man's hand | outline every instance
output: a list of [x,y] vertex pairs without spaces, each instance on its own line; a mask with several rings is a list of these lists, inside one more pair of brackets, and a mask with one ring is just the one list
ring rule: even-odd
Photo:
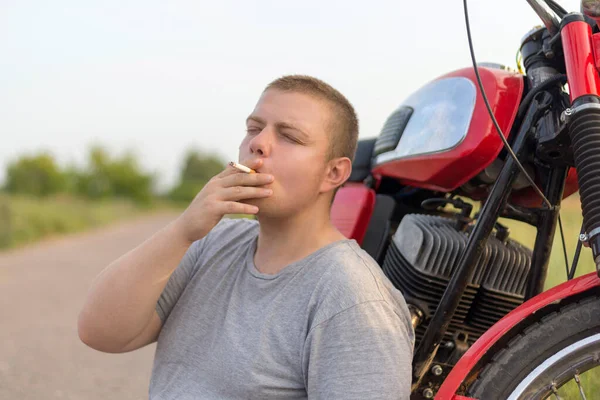
[[[176,221],[178,232],[191,243],[204,237],[221,219],[226,214],[257,214],[259,210],[257,206],[243,203],[242,200],[270,197],[273,190],[259,187],[273,182],[274,177],[268,174],[254,173],[244,173],[228,165],[225,170],[211,179],[196,196],[189,206]],[[248,162],[247,166],[255,170],[262,166],[262,159]]]

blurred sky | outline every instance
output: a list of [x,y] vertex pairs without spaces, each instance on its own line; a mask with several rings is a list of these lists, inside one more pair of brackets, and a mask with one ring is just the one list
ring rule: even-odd
[[[137,153],[145,169],[159,173],[161,188],[174,182],[184,152],[191,146],[218,153],[226,159],[236,159],[238,143],[245,133],[245,117],[251,112],[264,86],[276,77],[292,73],[310,74],[325,80],[346,95],[355,106],[361,123],[361,137],[376,136],[388,115],[412,92],[438,75],[470,65],[462,5],[460,0],[400,1],[309,0],[293,1],[240,0],[192,1],[123,0],[115,1],[56,0],[52,1],[0,0],[0,182],[4,180],[5,165],[19,155],[49,149],[63,165],[84,162],[90,144],[103,144],[116,154],[130,149]],[[472,0],[468,2],[477,60],[515,66],[515,55],[524,34],[540,22],[525,0]],[[568,11],[579,10],[579,0],[559,0]]]

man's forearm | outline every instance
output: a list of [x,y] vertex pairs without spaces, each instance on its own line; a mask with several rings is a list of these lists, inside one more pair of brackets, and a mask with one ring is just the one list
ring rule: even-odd
[[105,351],[118,351],[143,331],[150,321],[154,312],[156,303],[172,274],[191,244],[180,232],[175,221],[158,232],[146,241],[110,264],[94,281],[83,308],[80,313],[78,323],[79,336],[89,346]]

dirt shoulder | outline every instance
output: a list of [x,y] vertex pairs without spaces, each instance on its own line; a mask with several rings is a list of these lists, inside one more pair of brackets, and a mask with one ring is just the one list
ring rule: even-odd
[[143,241],[177,216],[172,211],[134,219],[87,233],[53,239],[24,248],[0,254],[0,394],[0,398],[29,400],[46,399],[146,399],[155,345],[129,353],[116,355],[97,352],[82,344],[77,335],[77,316],[92,280],[110,262]]

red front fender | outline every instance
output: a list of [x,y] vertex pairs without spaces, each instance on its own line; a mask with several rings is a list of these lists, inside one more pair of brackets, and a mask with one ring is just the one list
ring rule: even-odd
[[564,283],[540,294],[526,302],[508,314],[494,325],[474,343],[454,367],[443,383],[435,398],[437,400],[448,400],[469,399],[455,394],[460,386],[479,362],[493,346],[502,338],[516,328],[519,323],[548,306],[560,303],[564,300],[595,288],[600,287],[600,280],[596,272],[594,272]]

